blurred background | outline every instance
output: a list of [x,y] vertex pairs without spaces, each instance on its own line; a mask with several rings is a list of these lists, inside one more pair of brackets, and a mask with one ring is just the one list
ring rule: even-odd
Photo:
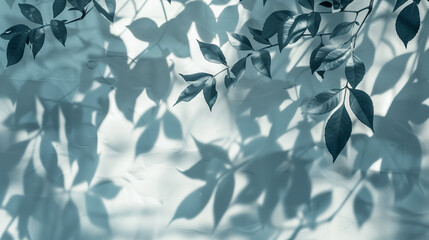
[[[45,45],[34,60],[28,48],[21,63],[6,68],[6,40],[0,42],[0,239],[309,239],[429,239],[429,80],[428,4],[425,0],[420,3],[421,28],[406,49],[394,30],[398,11],[393,13],[394,0],[375,2],[374,10],[358,35],[356,53],[366,65],[367,73],[359,88],[371,95],[375,108],[374,133],[354,118],[352,137],[334,164],[326,148],[323,133],[328,115],[314,116],[302,113],[301,106],[319,92],[340,86],[345,80],[343,68],[327,73],[324,79],[313,76],[309,68],[309,55],[320,41],[300,41],[280,52],[275,48],[269,49],[272,59],[271,80],[260,74],[248,64],[246,74],[234,88],[228,91],[223,84],[223,75],[219,75],[217,89],[219,96],[211,113],[201,94],[191,101],[172,106],[187,84],[179,75],[200,72],[217,73],[222,67],[206,61],[199,50],[197,40],[220,46],[230,64],[247,55],[229,46],[227,31],[251,36],[247,26],[260,29],[269,13],[279,10],[306,11],[293,1],[268,0],[264,7],[261,0],[205,0],[201,1],[117,0],[115,22],[111,24],[94,10],[84,20],[68,25],[68,39],[64,48],[47,30]],[[0,32],[18,23],[31,24],[20,13],[18,3],[27,2],[41,10],[45,23],[52,18],[52,1],[26,0],[0,0]],[[355,16],[340,13],[321,26],[327,33],[338,22]],[[359,9],[367,5],[367,1],[355,1],[348,8]],[[58,19],[74,19],[78,14],[65,11]]]

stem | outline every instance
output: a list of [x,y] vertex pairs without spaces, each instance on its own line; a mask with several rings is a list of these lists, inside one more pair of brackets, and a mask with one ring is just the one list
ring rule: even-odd
[[[92,7],[88,9],[90,10],[85,10],[83,11],[81,16],[75,19],[71,20],[65,22],[64,25],[67,25],[84,19],[87,15],[93,8],[93,5]],[[51,26],[51,25],[49,22],[48,24],[42,25],[34,29],[39,29]]]
[[270,45],[257,50],[254,51],[259,51],[267,49],[273,47],[280,45],[278,43],[276,44],[272,44]]
[[229,67],[228,67],[224,69],[214,75],[213,77],[215,77],[221,73],[229,69]]
[[369,6],[368,6],[365,8],[362,9],[368,9],[368,10],[364,18],[359,26],[358,31],[357,29],[356,33],[351,37],[354,38],[353,46],[353,50],[355,48],[357,36],[368,17],[372,11],[374,2],[374,0],[370,0]]

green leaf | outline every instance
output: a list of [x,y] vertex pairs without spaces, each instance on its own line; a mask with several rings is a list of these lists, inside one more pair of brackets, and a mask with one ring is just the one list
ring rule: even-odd
[[374,206],[373,202],[373,198],[370,192],[366,186],[363,186],[357,194],[353,202],[353,210],[359,227],[363,225],[364,222],[368,220],[371,215]]
[[44,28],[38,28],[31,30],[29,34],[29,41],[32,45],[32,49],[33,57],[35,58],[39,51],[40,51],[44,44],[45,38],[45,32]]
[[248,26],[249,31],[253,37],[254,40],[262,44],[264,44],[269,45],[270,43],[271,42],[267,39],[262,37],[262,31],[260,30],[249,27]]
[[22,33],[26,33],[30,31],[30,28],[27,26],[22,24],[18,24],[9,28],[3,32],[0,36],[2,38],[6,40],[10,40],[10,39],[18,34]]
[[351,109],[355,115],[361,122],[367,126],[373,131],[373,124],[374,112],[373,103],[369,95],[367,94],[363,91],[355,89],[350,89],[349,103]]
[[406,0],[397,0],[395,4],[393,12],[394,11],[395,11],[399,8],[405,3],[408,1]]
[[341,89],[331,89],[331,90],[323,92],[318,94],[309,102],[304,106],[303,110],[308,113],[318,115],[324,114],[329,112],[336,108],[341,101],[342,98]]
[[28,40],[28,33],[19,33],[12,37],[9,42],[7,46],[7,66],[10,66],[15,64],[19,62],[23,57],[24,52],[27,40]]
[[229,90],[236,85],[237,81],[237,78],[235,78],[227,74],[228,75],[225,75],[224,81],[225,87]]
[[310,66],[312,73],[313,74],[317,69],[320,65],[322,61],[318,61],[318,59],[316,59],[317,54],[321,47],[322,48],[324,46],[322,42],[321,42],[319,46],[315,48],[311,54],[310,59]]
[[182,91],[174,106],[180,102],[185,101],[183,102],[188,102],[193,99],[196,95],[198,95],[204,87],[205,83],[205,81],[199,81],[201,82],[196,82],[190,85]]
[[215,103],[217,99],[218,94],[216,88],[216,80],[215,78],[211,78],[211,80],[207,80],[205,83],[203,90],[203,93],[205,100],[209,107],[210,111],[212,111],[212,108]]
[[345,22],[337,25],[332,32],[330,36],[330,39],[334,37],[346,34],[350,31],[357,22]]
[[279,47],[280,51],[290,43],[294,43],[300,39],[306,30],[308,25],[308,16],[307,14],[303,14],[298,16],[293,19],[293,23],[291,24],[289,28],[290,21],[285,22],[281,28],[279,30],[278,37]]
[[283,10],[281,11],[276,11],[269,15],[264,23],[262,31],[262,36],[264,39],[268,39],[278,33],[280,27],[282,26],[284,22],[291,18],[296,14],[290,11]]
[[268,51],[264,50],[259,50],[261,51],[256,51],[252,53],[251,58],[252,63],[256,70],[269,78],[271,78],[270,70],[271,64],[271,57]]
[[332,3],[328,1],[324,1],[319,4],[319,5],[327,8],[332,8]]
[[207,79],[213,78],[213,75],[206,73],[199,72],[199,73],[192,74],[188,75],[178,74],[183,77],[185,81],[190,83],[204,81],[209,80]]
[[229,41],[232,46],[238,50],[253,50],[253,48],[249,40],[246,36],[239,34],[234,33],[230,33],[229,36]]
[[352,125],[351,120],[347,111],[343,104],[340,108],[335,111],[329,119],[326,125],[325,130],[325,142],[329,151],[333,158],[334,163],[336,159],[345,146],[349,139],[351,134],[352,129]]
[[63,12],[66,6],[66,0],[55,0],[53,4],[53,15],[54,19],[56,17]]
[[329,46],[325,46],[319,49],[319,50],[316,55],[315,60],[317,62],[321,62],[319,68],[318,66],[317,71],[326,71],[333,70],[337,68],[343,64],[347,58],[350,52],[350,48],[338,48],[334,46],[330,45]]
[[85,8],[91,1],[92,0],[66,0],[75,8],[72,10],[77,10],[81,12],[84,12]]
[[113,23],[116,9],[116,1],[114,0],[93,0],[94,5],[98,12],[102,15],[108,20]]
[[315,13],[311,13],[308,18],[308,29],[312,37],[315,37],[317,34],[320,26],[321,20],[321,14],[316,12]]
[[22,14],[29,20],[33,22],[38,24],[43,25],[43,19],[41,14],[39,10],[34,6],[30,4],[19,4],[19,8],[20,8]]
[[221,179],[217,187],[215,195],[213,208],[214,212],[214,228],[215,230],[220,221],[224,215],[228,208],[232,199],[235,186],[234,174],[230,174],[225,177]]
[[236,79],[236,83],[237,82],[244,76],[246,68],[246,63],[247,57],[244,57],[235,63],[231,69],[231,71],[234,75]]
[[213,44],[204,43],[197,40],[199,44],[200,49],[205,59],[210,62],[223,64],[224,65],[226,66],[227,64],[225,57],[223,53],[219,47]]
[[298,3],[305,8],[310,9],[308,10],[313,10],[314,8],[314,0],[298,0]]
[[50,25],[51,30],[56,39],[64,46],[67,38],[67,29],[65,26],[65,20],[60,20],[62,21],[56,20],[51,20]]
[[398,35],[404,44],[407,49],[408,42],[412,40],[416,35],[419,30],[420,26],[420,18],[418,6],[415,2],[413,2],[410,4],[401,11],[397,18],[396,23],[396,31]]
[[366,71],[364,63],[355,55],[353,53],[352,55],[347,62],[345,69],[345,74],[348,81],[353,88],[357,88],[356,87],[362,80],[364,76]]
[[197,189],[191,193],[186,197],[182,201],[177,208],[175,213],[169,224],[171,224],[174,220],[182,218],[191,219],[197,216],[204,208],[207,204],[211,196],[214,189],[214,184],[210,182],[205,185]]

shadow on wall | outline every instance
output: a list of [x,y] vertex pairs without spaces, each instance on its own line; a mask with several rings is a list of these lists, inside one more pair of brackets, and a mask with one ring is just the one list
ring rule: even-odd
[[[135,156],[150,153],[162,132],[170,139],[183,140],[182,123],[171,110],[161,111],[160,107],[172,93],[170,74],[173,70],[167,61],[167,56],[174,55],[179,58],[190,58],[190,49],[196,42],[188,37],[189,28],[194,23],[201,39],[208,43],[218,36],[221,45],[227,42],[226,32],[233,32],[238,24],[238,5],[227,6],[216,19],[210,5],[202,2],[185,2],[183,11],[159,27],[149,18],[136,19],[129,27],[134,36],[150,45],[135,59],[129,59],[123,40],[110,34],[107,24],[97,22],[108,45],[107,52],[91,42],[91,36],[73,36],[85,54],[84,59],[80,59],[79,78],[72,80],[73,86],[66,85],[55,76],[46,75],[39,78],[17,79],[17,72],[22,71],[28,63],[3,71],[0,84],[0,98],[2,103],[14,105],[10,115],[1,118],[9,136],[1,139],[0,172],[0,203],[10,217],[1,239],[14,239],[9,227],[16,226],[20,238],[43,239],[81,239],[83,234],[90,239],[102,236],[108,238],[112,236],[109,214],[103,201],[113,199],[120,193],[121,187],[112,179],[99,180],[95,178],[100,159],[97,150],[99,143],[97,133],[112,105],[116,106],[127,121],[134,123],[135,128],[144,128],[136,144]],[[213,200],[214,231],[205,233],[217,239],[227,239],[238,235],[254,239],[279,238],[285,234],[290,239],[296,239],[303,229],[314,229],[333,220],[350,199],[356,223],[360,227],[369,221],[377,205],[374,191],[393,190],[395,198],[394,209],[402,209],[409,204],[409,195],[417,196],[418,201],[424,200],[424,193],[416,193],[421,185],[422,145],[411,125],[425,123],[429,114],[428,107],[423,103],[428,97],[425,63],[429,60],[428,51],[396,56],[382,68],[376,80],[373,95],[381,94],[392,88],[395,82],[390,70],[405,66],[410,59],[414,59],[415,72],[393,101],[386,116],[375,118],[375,135],[369,137],[362,134],[353,135],[350,144],[357,153],[352,167],[339,160],[337,166],[328,167],[323,143],[313,137],[312,130],[319,128],[326,116],[318,117],[303,115],[297,124],[294,117],[300,114],[301,102],[292,97],[289,90],[299,88],[296,94],[306,98],[321,90],[322,84],[313,78],[306,82],[277,79],[271,82],[256,81],[247,75],[231,94],[238,97],[240,88],[249,89],[240,103],[231,102],[239,135],[238,154],[231,159],[231,150],[212,143],[203,143],[195,139],[201,159],[181,174],[192,179],[203,181],[203,185],[187,195],[178,205],[170,223],[179,218],[193,219]],[[334,205],[334,187],[316,188],[315,171],[321,168],[329,168],[355,183],[338,205]],[[135,121],[137,100],[144,92],[154,104]],[[308,69],[296,65],[290,73],[276,67],[276,76],[284,75],[289,79],[298,79]],[[287,152],[280,143],[282,135],[298,132]],[[35,67],[44,68],[43,60],[57,55],[58,48],[41,56]],[[265,116],[271,125],[268,134],[264,134],[258,121]],[[372,66],[375,51],[359,49],[366,53],[362,60]],[[427,29],[422,28],[418,41],[423,47],[428,39]],[[362,44],[375,50],[374,44],[369,37],[367,27]],[[259,1],[246,0],[243,4],[250,11],[258,7]],[[272,61],[291,60],[286,49],[282,56],[275,56]],[[103,233],[91,232],[83,226],[89,222]],[[417,211],[399,215],[406,221],[416,215]],[[380,173],[369,169],[381,158]],[[333,72],[331,85],[338,85],[340,80],[337,73]],[[404,227],[396,230],[401,237],[410,232]],[[224,5],[230,1],[213,1],[211,5]],[[343,151],[342,158],[351,158],[347,151]],[[279,108],[285,101],[289,102],[285,108]],[[416,229],[416,237],[424,231]],[[151,31],[150,37],[141,29]],[[422,25],[428,25],[428,15]],[[239,183],[239,179],[243,179],[243,187]],[[39,225],[31,223],[33,218]],[[88,186],[82,191],[81,185]]]

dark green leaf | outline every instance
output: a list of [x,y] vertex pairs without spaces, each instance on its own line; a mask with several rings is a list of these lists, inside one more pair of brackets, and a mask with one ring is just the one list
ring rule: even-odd
[[249,40],[246,36],[240,34],[232,33],[231,32],[229,39],[230,44],[235,48],[239,50],[253,50],[253,48]]
[[290,21],[285,22],[281,28],[279,30],[278,37],[279,43],[279,47],[280,51],[290,43],[294,43],[300,39],[306,30],[308,25],[308,16],[307,14],[303,14],[293,18],[293,23],[291,24],[289,28]]
[[245,57],[236,62],[231,69],[231,71],[234,75],[236,80],[235,81],[234,85],[244,76],[246,68],[246,63],[247,57]]
[[27,40],[28,40],[28,33],[21,33],[17,34],[13,37],[10,40],[7,47],[7,59],[8,61],[7,66],[10,66],[15,64],[19,62],[23,57],[24,52]]
[[58,20],[51,20],[50,25],[51,30],[56,39],[64,46],[67,38],[67,29],[65,26],[65,20],[60,21]]
[[199,81],[201,82],[196,82],[190,85],[184,90],[181,93],[179,97],[174,105],[178,104],[180,102],[185,101],[183,102],[188,102],[193,99],[196,95],[198,95],[204,87],[205,83],[205,81]]
[[361,122],[367,126],[373,131],[373,122],[374,112],[373,103],[370,97],[363,91],[355,89],[350,89],[350,94],[349,99],[350,107],[355,115]]
[[180,218],[191,219],[197,216],[204,208],[207,204],[211,196],[214,189],[214,184],[210,182],[205,185],[197,189],[186,197],[182,201],[177,208],[175,213],[169,224],[175,220]]
[[356,22],[345,22],[337,25],[332,32],[330,36],[330,38],[331,38],[342,35],[347,34],[353,27]]
[[204,43],[197,40],[199,44],[200,49],[205,59],[210,62],[224,64],[222,65],[227,65],[227,63],[225,57],[223,53],[219,47],[213,44]]
[[308,20],[308,29],[312,37],[314,37],[317,35],[320,25],[321,21],[321,17],[320,13],[315,12],[310,14]]
[[353,202],[353,209],[359,228],[363,223],[368,220],[372,213],[374,204],[373,205],[373,200],[372,196],[370,192],[366,186],[363,186],[357,194]]
[[348,141],[350,137],[352,129],[352,125],[351,120],[347,111],[343,104],[340,108],[335,111],[329,119],[326,125],[325,130],[325,142],[329,151],[333,158],[334,162]]
[[221,180],[217,187],[215,196],[214,201],[213,209],[214,211],[214,228],[215,230],[217,226],[227,210],[232,199],[235,185],[234,175],[233,174],[229,174]]
[[269,45],[270,43],[270,41],[269,40],[262,37],[262,31],[260,30],[249,27],[248,26],[249,31],[252,35],[254,40],[260,43]]
[[294,13],[290,11],[283,10],[281,11],[276,11],[269,15],[264,23],[262,31],[262,36],[264,39],[268,39],[277,33],[278,33],[279,29],[283,24],[283,23],[289,19],[294,16]]
[[316,58],[318,51],[324,46],[323,43],[320,43],[320,45],[314,49],[312,53],[311,52],[310,61],[310,66],[312,73],[314,73],[320,65],[322,61],[319,58],[319,62]]
[[323,1],[325,2],[322,2],[318,5],[320,5],[327,8],[331,8],[332,7],[332,3],[328,1]]
[[303,111],[307,112],[311,114],[319,115],[327,113],[331,111],[336,108],[341,101],[342,98],[341,89],[331,89],[331,90],[317,94],[313,99],[304,106]]
[[341,11],[344,11],[347,6],[354,1],[352,0],[341,0],[340,7],[341,7]]
[[298,3],[305,8],[310,9],[308,10],[313,10],[314,8],[314,0],[298,0]]
[[190,82],[191,83],[196,82],[205,81],[213,77],[213,75],[206,73],[205,73],[199,72],[201,73],[197,73],[188,75],[178,74],[183,77],[186,82]]
[[396,23],[396,31],[398,35],[404,44],[407,49],[408,42],[412,40],[416,35],[419,30],[420,26],[420,18],[418,6],[415,2],[413,2],[410,4],[401,11],[397,18]]
[[94,5],[98,12],[102,15],[108,20],[113,23],[116,9],[116,1],[114,0],[93,0]]
[[59,14],[63,12],[66,6],[66,0],[55,0],[53,4],[53,16],[54,18],[58,16]]
[[22,24],[18,24],[9,28],[3,32],[0,36],[2,38],[6,40],[10,40],[10,39],[18,34],[22,33],[26,33],[30,31],[30,28],[27,26]]
[[392,11],[395,11],[405,3],[408,1],[406,0],[396,0],[395,7],[394,5],[394,10]]
[[364,63],[355,55],[353,54],[349,59],[347,62],[345,69],[345,74],[350,85],[354,88],[361,82],[364,76],[366,71]]
[[251,60],[253,65],[257,71],[266,76],[270,78],[271,78],[270,70],[271,64],[271,57],[268,51],[264,50],[259,50],[261,51],[256,51],[252,53]]
[[233,87],[234,87],[237,82],[237,78],[235,78],[229,75],[225,75],[224,82],[225,86],[228,90]]
[[79,10],[77,11],[83,12],[85,8],[91,1],[92,0],[67,0],[75,9],[72,10]]
[[32,45],[32,49],[33,57],[35,58],[38,52],[40,51],[44,44],[45,38],[45,33],[44,28],[38,28],[30,31],[29,36],[29,40]]
[[333,70],[337,68],[342,65],[347,58],[350,52],[350,48],[335,48],[333,49],[334,46],[330,45],[331,46],[325,46],[319,49],[318,53],[316,54],[315,61],[318,62],[321,60],[321,63],[317,70],[318,71],[326,71]]
[[210,111],[211,111],[213,106],[215,103],[217,99],[218,94],[216,88],[216,80],[215,78],[211,78],[211,80],[207,80],[205,83],[203,90],[203,93],[205,100],[209,107]]
[[30,4],[19,4],[19,8],[20,8],[22,14],[29,20],[35,23],[43,25],[43,19],[41,14],[39,10],[34,6]]

